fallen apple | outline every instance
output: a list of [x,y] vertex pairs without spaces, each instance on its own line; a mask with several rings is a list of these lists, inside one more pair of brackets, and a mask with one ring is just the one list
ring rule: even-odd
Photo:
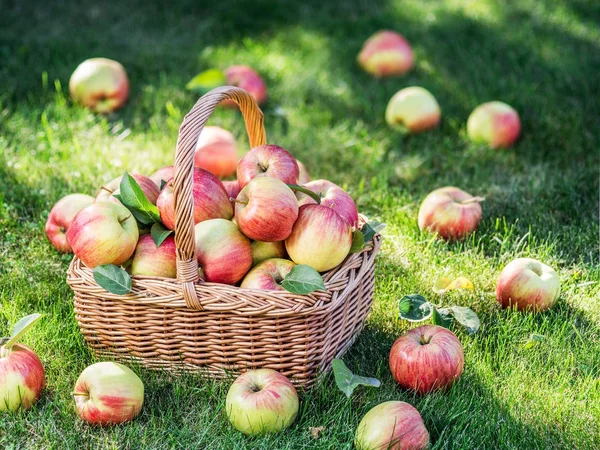
[[94,202],[94,197],[83,194],[70,194],[60,199],[53,207],[49,215],[45,226],[45,230],[48,238],[54,247],[61,252],[66,253],[71,252],[71,248],[66,239],[66,233],[72,221],[77,213]]
[[[229,85],[239,87],[245,90],[253,97],[257,104],[262,105],[267,100],[267,91],[266,84],[258,73],[250,67],[246,65],[236,65],[228,67],[224,72]],[[222,104],[233,106],[234,102],[223,102]]]
[[222,128],[215,126],[205,126],[202,131],[197,142],[194,158],[194,166],[208,170],[218,177],[227,177],[236,173],[237,166],[239,158],[237,152],[237,143],[233,135],[228,131]]
[[420,87],[408,87],[399,91],[392,97],[387,106],[385,117],[386,121],[390,126],[404,129],[411,133],[418,133],[436,127],[440,120],[441,115],[440,108],[436,100],[430,92]]
[[253,179],[260,177],[269,177],[276,178],[287,184],[295,184],[298,182],[299,172],[298,164],[293,156],[286,150],[281,147],[274,145],[263,145],[254,148],[244,155],[238,164],[237,171],[237,179],[241,190]]
[[478,106],[471,114],[468,119],[467,126],[467,131],[471,140],[475,142],[482,142],[493,148],[504,148],[512,146],[516,141],[520,135],[521,127],[520,119],[516,110],[507,104],[499,101],[493,101]]
[[174,239],[172,235],[169,236],[157,247],[151,235],[147,234],[140,237],[135,250],[130,267],[130,271],[131,275],[155,276],[170,278],[176,278],[177,273],[176,268],[176,249]]
[[413,66],[414,59],[412,50],[409,44],[404,37],[395,32],[387,30],[383,30],[374,34],[365,42],[361,51],[357,59],[362,68],[369,73],[377,77],[398,76],[406,74]]
[[74,101],[83,105],[98,113],[109,113],[123,106],[128,98],[129,90],[129,83],[126,72],[122,65],[116,61],[105,58],[91,58],[81,63],[72,74],[69,83],[70,94]]
[[281,284],[285,277],[292,269],[296,265],[292,261],[279,258],[271,258],[261,262],[251,269],[242,280],[241,287],[249,289],[276,290],[283,291]]

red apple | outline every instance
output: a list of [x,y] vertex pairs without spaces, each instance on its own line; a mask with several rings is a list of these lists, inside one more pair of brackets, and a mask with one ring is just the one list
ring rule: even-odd
[[412,50],[409,44],[404,37],[395,32],[387,30],[382,30],[371,36],[364,44],[362,49],[357,58],[359,63],[364,70],[377,77],[398,76],[406,74],[413,66],[414,59]]
[[[233,215],[233,209],[225,188],[219,179],[211,173],[203,169],[198,168],[194,168],[193,179],[194,219],[195,224],[205,220],[217,218],[231,219]],[[174,230],[175,226],[175,214],[174,191],[171,179],[160,193],[156,203],[159,210],[161,220],[168,229]]]
[[66,233],[75,215],[81,210],[94,202],[94,197],[83,194],[70,194],[59,200],[53,207],[49,215],[45,226],[45,230],[48,238],[54,247],[61,252],[66,253],[71,252],[71,248],[68,243],[66,237]]
[[274,145],[263,145],[254,148],[244,155],[238,164],[237,171],[237,178],[240,188],[243,189],[252,179],[260,177],[269,177],[276,178],[287,184],[295,184],[298,182],[299,172],[298,164],[293,156],[287,151],[281,147]]
[[290,426],[295,420],[299,407],[299,402],[296,390],[289,380],[283,375],[271,369],[260,369],[249,371],[239,376],[230,387],[226,399],[226,410],[229,420],[236,429],[247,435],[254,435],[278,432]]
[[270,242],[258,241],[253,241],[251,245],[252,247],[252,265],[254,266],[264,260],[274,258],[287,258],[287,252],[285,248],[285,242],[283,241]]
[[131,275],[155,276],[170,278],[176,278],[176,249],[174,239],[172,235],[168,236],[157,248],[151,235],[147,234],[140,237],[134,253],[130,269]]
[[207,126],[202,130],[197,143],[194,159],[194,165],[207,170],[218,177],[227,177],[235,174],[239,158],[237,152],[237,143],[233,135],[228,131],[222,128],[215,126]]
[[514,306],[519,310],[530,309],[536,311],[543,311],[552,307],[558,299],[561,291],[559,278],[554,269],[534,259],[528,258],[518,258],[509,263],[502,271],[497,281],[496,292],[496,298],[503,308]]
[[420,87],[408,87],[397,92],[391,99],[388,104],[385,115],[386,122],[391,126],[404,129],[410,133],[418,133],[436,127],[439,123],[441,115],[440,108],[436,100],[430,92]]
[[198,223],[195,227],[196,254],[202,271],[202,277],[205,281],[233,285],[242,279],[251,267],[252,261],[252,253],[250,241],[239,229],[237,225],[226,219],[211,219]]
[[83,105],[98,113],[109,113],[123,106],[127,99],[129,91],[129,82],[125,70],[121,64],[116,61],[104,58],[92,58],[85,61],[78,66],[71,76],[69,83],[70,94],[74,101]]
[[340,264],[345,259],[349,252],[352,244],[352,230],[350,224],[329,207],[315,204],[309,204],[299,207],[298,218],[293,227],[291,235],[285,241],[287,251],[291,259],[298,264],[306,264],[321,272],[332,269]]
[[240,188],[238,183],[237,180],[234,180],[228,181],[222,181],[222,182],[230,199],[235,199],[238,195],[240,191]]
[[144,385],[138,376],[130,369],[122,364],[111,362],[99,362],[88,367],[83,371],[76,382],[73,394],[77,414],[83,420],[91,424],[104,425],[117,424],[129,421],[137,416],[141,410],[144,398]]
[[517,111],[507,104],[499,101],[493,101],[478,106],[471,114],[468,119],[467,126],[467,131],[471,140],[475,142],[482,142],[493,148],[504,148],[512,146],[516,141],[520,135],[521,127],[520,119]]
[[[331,208],[351,225],[356,227],[358,223],[358,211],[355,203],[351,196],[339,186],[327,180],[313,180],[302,186],[318,194],[321,199],[321,205]],[[309,196],[298,191],[296,194],[300,206],[306,204],[316,204],[315,200]]]
[[[159,189],[151,179],[143,175],[136,173],[132,173],[131,176],[138,184],[144,193],[149,202],[155,205],[159,194]],[[122,179],[122,175],[112,180],[108,183],[101,187],[96,197],[96,201],[100,201],[111,200],[112,196],[120,193],[120,184]]]
[[429,448],[429,433],[418,410],[409,404],[401,401],[388,401],[373,407],[363,418],[357,428],[354,443],[356,450],[424,450]]
[[22,344],[16,344],[7,349],[4,345],[0,346],[0,411],[15,411],[21,408],[26,410],[30,408],[40,396],[45,384],[45,374],[43,366],[39,358],[33,350]]
[[[235,65],[225,69],[225,77],[226,75],[228,85],[237,86],[247,91],[255,100],[260,106],[267,100],[267,91],[265,83],[258,73],[248,66],[244,65]],[[232,102],[228,102],[227,105],[232,105]]]
[[296,160],[299,170],[299,175],[298,182],[301,186],[302,185],[309,182],[310,180],[310,176],[306,167],[301,161],[297,160]]
[[283,182],[275,178],[262,177],[251,180],[241,191],[236,199],[235,210],[236,221],[242,232],[251,239],[268,242],[281,241],[288,237],[298,216],[298,203],[293,191]]
[[470,194],[456,187],[444,187],[433,191],[425,198],[420,207],[418,215],[418,224],[420,229],[435,232],[444,239],[448,240],[461,239],[465,237],[470,233],[476,230],[482,217],[482,210],[479,202],[483,200],[481,197],[474,197]]
[[244,278],[241,284],[242,288],[252,289],[273,290],[284,290],[280,284],[296,264],[291,261],[278,258],[273,258],[262,261],[249,271]]
[[174,166],[170,165],[172,166],[167,166],[157,170],[149,177],[155,184],[161,190],[161,185],[172,179],[174,176]]
[[462,345],[456,336],[449,330],[443,327],[435,325],[424,325],[409,331],[395,341],[390,352],[389,363],[391,372],[397,383],[404,388],[413,390],[423,394],[434,390],[446,388],[452,385],[462,374],[464,363],[464,357]]
[[93,268],[99,265],[108,264],[120,265],[129,259],[135,250],[138,241],[139,233],[135,218],[127,208],[120,204],[109,202],[96,202],[80,211],[75,217],[67,231],[67,240],[75,255],[89,268]]

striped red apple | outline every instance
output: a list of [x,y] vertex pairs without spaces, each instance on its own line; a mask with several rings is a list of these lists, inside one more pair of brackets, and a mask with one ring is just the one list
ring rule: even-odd
[[[303,185],[303,187],[309,189],[317,194],[321,200],[321,205],[331,208],[351,225],[356,227],[358,223],[358,211],[355,202],[349,194],[340,187],[330,181],[321,179],[311,181]],[[298,191],[296,194],[300,206],[306,204],[316,204],[316,200],[303,193]]]
[[147,234],[140,237],[135,250],[129,270],[131,275],[146,276],[154,276],[170,278],[176,278],[176,249],[174,239],[172,235],[168,236],[158,248],[150,234]]
[[468,119],[467,126],[467,131],[469,136],[472,141],[485,143],[492,148],[506,148],[511,146],[516,142],[519,137],[521,129],[521,124],[519,116],[516,110],[509,105],[499,101],[492,101],[478,106],[471,114]]
[[393,31],[387,30],[383,30],[377,32],[366,41],[357,59],[362,68],[369,73],[377,77],[398,76],[406,74],[413,67],[414,59],[412,50],[410,45],[404,37]]
[[162,184],[166,184],[167,181],[171,180],[174,176],[174,166],[166,166],[159,169],[152,174],[149,177],[155,184],[160,190]]
[[241,287],[249,289],[275,290],[284,291],[283,287],[281,287],[281,283],[296,264],[292,261],[280,258],[271,258],[261,262],[251,269],[242,280]]
[[[227,82],[230,85],[239,87],[245,90],[253,97],[257,104],[261,105],[267,101],[267,91],[266,84],[258,73],[250,67],[246,65],[235,65],[229,67],[224,71]],[[222,102],[226,105],[233,105],[233,102]]]
[[66,253],[71,252],[71,248],[66,237],[66,233],[70,225],[77,213],[94,202],[94,197],[83,194],[70,194],[60,199],[53,207],[49,215],[45,226],[45,230],[48,238],[54,247],[61,252]]
[[228,131],[220,127],[214,126],[205,126],[202,131],[197,142],[194,158],[194,166],[207,170],[218,177],[227,177],[236,173],[237,166],[239,158],[237,152],[237,143],[233,135]]
[[264,145],[253,148],[241,158],[237,167],[237,179],[241,190],[253,179],[260,177],[269,177],[276,178],[287,184],[297,184],[299,176],[299,167],[294,157],[286,150],[276,145]]

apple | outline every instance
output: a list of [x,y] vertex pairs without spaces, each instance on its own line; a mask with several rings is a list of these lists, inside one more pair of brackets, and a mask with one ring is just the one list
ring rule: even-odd
[[[216,176],[204,169],[194,168],[193,177],[194,222],[196,224],[205,220],[217,218],[231,219],[233,216],[233,209],[227,193],[222,183]],[[174,230],[175,226],[175,204],[173,184],[173,180],[170,180],[160,193],[157,200],[156,204],[159,210],[161,220],[168,229]]]
[[139,233],[135,218],[127,208],[120,204],[109,202],[96,202],[81,210],[72,221],[66,234],[67,240],[75,255],[89,268],[93,268],[99,265],[108,264],[120,265],[129,259],[133,254],[137,244]]
[[66,253],[71,252],[71,248],[66,239],[66,232],[76,214],[81,210],[94,202],[94,197],[83,194],[70,194],[60,199],[53,207],[49,215],[45,226],[45,230],[48,238],[54,247],[61,252]]
[[262,145],[252,149],[242,157],[237,166],[237,178],[240,188],[243,189],[252,179],[260,177],[269,177],[276,178],[287,184],[295,184],[298,182],[299,172],[298,164],[293,156],[286,150],[276,145]]
[[287,252],[285,248],[285,242],[283,241],[268,242],[260,241],[254,241],[251,243],[252,251],[252,265],[254,266],[264,260],[274,258],[287,258]]
[[388,401],[373,407],[363,418],[357,428],[354,443],[356,450],[424,450],[429,448],[429,433],[418,410],[406,402],[398,401]]
[[240,375],[231,386],[226,397],[226,413],[232,425],[239,431],[248,435],[254,435],[278,432],[290,426],[295,420],[299,407],[299,402],[296,390],[287,377],[271,369],[260,369],[256,370],[250,370]]
[[423,325],[409,331],[395,341],[390,351],[389,364],[392,375],[398,384],[404,388],[414,390],[421,394],[449,387],[462,373],[464,365],[464,357],[462,345],[454,333],[443,327],[435,325]]
[[471,140],[475,142],[482,142],[493,148],[506,148],[512,146],[516,141],[520,135],[521,127],[520,119],[517,111],[507,104],[499,101],[492,101],[478,106],[471,114],[468,119],[467,126],[467,131]]
[[382,30],[371,36],[364,44],[362,49],[357,58],[358,62],[365,71],[377,77],[396,76],[400,76],[405,74],[413,67],[414,59],[412,49],[406,39],[397,33],[389,30]]
[[210,219],[199,223],[195,227],[195,233],[196,253],[202,273],[202,278],[206,281],[233,285],[241,280],[251,267],[252,263],[252,253],[250,241],[233,222],[223,219]]
[[276,178],[260,177],[252,180],[241,190],[235,201],[235,217],[240,230],[251,239],[268,242],[281,241],[288,237],[298,216],[298,202],[292,190],[284,183]]
[[386,121],[390,126],[404,129],[410,133],[418,133],[436,127],[439,123],[441,114],[439,105],[431,93],[423,88],[419,87],[408,87],[399,91],[392,97],[387,106],[385,117]]
[[22,344],[15,344],[8,348],[2,344],[0,347],[0,411],[15,411],[21,408],[26,410],[30,408],[40,396],[45,384],[45,374],[43,366],[39,358],[33,350]]
[[291,259],[297,264],[306,264],[321,272],[329,270],[337,266],[345,259],[349,252],[352,244],[352,230],[350,224],[329,207],[316,204],[309,204],[299,207],[298,218],[293,226],[291,234],[285,241],[286,249]]
[[[131,176],[138,184],[144,193],[149,202],[156,205],[157,199],[160,192],[158,187],[156,185],[150,178],[138,173],[132,173]],[[119,176],[100,188],[99,192],[96,196],[96,201],[112,200],[112,196],[120,193],[120,184],[123,176]]]
[[75,384],[73,395],[77,414],[83,420],[91,424],[104,425],[117,424],[129,421],[137,416],[141,410],[144,398],[144,385],[138,376],[129,368],[121,364],[113,362],[99,362],[88,367],[82,372]]
[[74,101],[83,105],[98,113],[108,113],[120,108],[124,105],[128,97],[129,91],[129,83],[126,72],[122,65],[116,61],[105,58],[91,58],[81,63],[72,74],[69,83],[70,94]]
[[176,278],[177,273],[176,268],[176,249],[174,239],[172,235],[168,236],[157,248],[151,235],[147,234],[140,237],[134,253],[130,268],[131,275],[155,276],[170,278]]
[[[228,85],[239,87],[247,91],[254,99],[258,105],[264,104],[267,98],[267,93],[266,84],[257,72],[247,65],[235,65],[229,67],[224,71]],[[221,103],[231,106],[235,104],[229,101]]]
[[496,298],[503,308],[514,306],[519,310],[530,309],[536,311],[543,311],[549,309],[557,302],[561,290],[559,277],[554,269],[534,259],[528,258],[518,258],[509,263],[502,271],[497,281],[496,290]]
[[[348,222],[352,226],[356,227],[358,223],[358,211],[355,203],[351,196],[339,186],[327,180],[313,180],[302,186],[316,193],[321,199],[321,205],[329,207]],[[316,204],[315,200],[307,195],[298,191],[296,194],[300,206],[306,204]]]
[[194,165],[207,170],[218,177],[227,177],[236,173],[237,166],[239,158],[237,152],[237,143],[233,135],[228,131],[222,128],[215,126],[206,126],[202,131],[197,142],[194,159]]
[[240,188],[238,183],[237,180],[232,180],[228,181],[222,181],[223,184],[230,199],[235,199],[239,193],[240,192]]
[[174,166],[170,165],[172,166],[167,166],[159,169],[152,174],[149,178],[153,181],[158,188],[161,189],[161,185],[166,184],[167,181],[171,180],[174,176]]
[[310,180],[310,176],[308,171],[306,167],[301,161],[297,160],[296,160],[299,170],[298,184],[302,185],[309,182]]
[[263,261],[258,264],[249,271],[244,278],[240,286],[243,288],[251,289],[274,290],[284,291],[280,284],[295,265],[292,261],[279,258],[272,258]]

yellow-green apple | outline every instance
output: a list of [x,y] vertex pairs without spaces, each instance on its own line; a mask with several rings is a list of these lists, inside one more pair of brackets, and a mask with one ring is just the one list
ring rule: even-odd
[[[138,173],[132,173],[131,175],[141,188],[149,202],[155,205],[160,192],[158,187],[156,185],[150,178]],[[101,186],[96,196],[96,201],[112,200],[112,196],[120,193],[120,184],[123,176],[119,176],[105,185]]]
[[207,170],[218,177],[227,177],[235,174],[239,158],[237,152],[237,143],[233,135],[228,131],[222,128],[215,126],[206,126],[202,131],[197,142],[194,159],[194,165]]
[[408,87],[399,91],[392,97],[387,106],[385,117],[386,121],[390,126],[404,129],[410,133],[418,133],[436,127],[440,120],[441,115],[440,108],[434,96],[428,91],[420,87]]
[[156,171],[149,177],[155,184],[160,190],[161,185],[165,184],[174,177],[174,166],[171,165],[161,168]]
[[109,113],[123,106],[127,99],[129,91],[129,83],[126,72],[122,65],[116,61],[105,58],[91,58],[81,63],[72,74],[69,83],[70,94],[74,101],[83,105],[98,113]]
[[16,344],[8,348],[0,344],[0,411],[15,411],[20,408],[25,409],[29,409],[40,396],[45,384],[45,374],[43,366],[39,358],[33,350],[22,344]]
[[[224,71],[228,85],[236,86],[245,90],[254,98],[257,104],[261,105],[267,100],[267,91],[266,84],[258,73],[250,67],[246,65],[235,65],[229,67]],[[223,102],[224,105],[236,105],[232,102]]]
[[285,242],[283,241],[268,242],[260,241],[253,241],[251,245],[252,247],[252,265],[254,266],[262,261],[272,258],[287,258],[287,252],[285,248]]
[[374,34],[365,42],[361,51],[357,59],[362,68],[369,73],[377,77],[396,76],[404,75],[413,67],[414,59],[412,49],[406,39],[397,33],[389,30],[383,30]]
[[88,367],[83,371],[76,382],[73,393],[76,411],[81,419],[91,424],[104,425],[117,424],[129,421],[137,416],[141,410],[144,398],[144,385],[138,376],[129,368],[121,364],[113,362],[99,362]]
[[302,185],[309,182],[310,180],[310,176],[308,171],[306,167],[301,161],[297,160],[296,161],[298,165],[299,171],[298,184]]
[[66,233],[73,219],[77,213],[94,202],[94,197],[83,194],[70,194],[60,199],[53,207],[49,215],[45,226],[45,230],[48,238],[54,247],[61,252],[66,253],[71,252],[71,248],[68,243],[66,237]]
[[[348,222],[351,226],[357,226],[358,222],[358,213],[356,205],[354,201],[350,195],[340,187],[333,183],[327,180],[312,180],[302,186],[316,193],[321,199],[321,205],[329,207]],[[301,206],[305,204],[316,204],[316,200],[299,191],[295,193],[298,199],[298,204]]]
[[308,204],[300,207],[297,220],[292,228],[292,232],[285,242],[287,253],[296,264],[306,264],[321,272],[332,269],[341,263],[349,253],[352,243],[352,229],[349,223],[329,207],[316,204]]
[[474,197],[470,194],[456,187],[443,187],[435,190],[426,196],[420,207],[418,215],[418,224],[420,229],[435,232],[444,239],[448,240],[461,239],[465,237],[470,233],[476,230],[482,217],[482,209],[480,203],[484,198],[478,197]]
[[[233,216],[233,209],[227,193],[223,184],[215,175],[204,169],[194,168],[193,179],[194,221],[195,224],[205,220],[217,218],[231,219]],[[173,184],[173,180],[170,180],[160,193],[156,204],[159,210],[161,220],[168,229],[174,230],[175,226],[175,204]]]
[[429,433],[418,410],[406,402],[398,401],[388,401],[373,407],[362,419],[357,428],[354,443],[356,450],[424,450],[429,448]]
[[157,248],[151,235],[147,234],[140,237],[136,247],[130,267],[130,271],[131,275],[155,276],[170,278],[176,278],[176,249],[174,239],[172,235],[168,236]]
[[514,306],[519,310],[530,309],[536,311],[543,311],[552,307],[558,299],[561,291],[559,278],[555,270],[539,261],[529,258],[518,258],[509,263],[502,271],[497,281],[496,290],[496,298],[503,308]]
[[391,349],[389,359],[390,370],[397,383],[404,388],[413,390],[422,394],[435,390],[449,387],[462,374],[464,363],[464,357],[462,345],[456,336],[449,330],[443,327],[435,325],[424,325],[413,329],[397,339]]
[[139,232],[135,218],[128,209],[119,203],[105,202],[96,202],[80,211],[73,220],[66,234],[67,240],[75,255],[89,268],[93,268],[99,265],[108,264],[120,265],[129,259],[134,252],[139,236]]
[[233,285],[241,280],[251,267],[252,263],[252,253],[250,241],[240,230],[236,224],[228,220],[222,219],[211,219],[198,223],[195,227],[196,254],[202,273],[202,278],[206,281]]
[[262,145],[252,149],[242,157],[237,166],[237,178],[240,188],[243,189],[252,179],[260,177],[269,177],[276,178],[287,184],[295,184],[298,182],[299,172],[298,164],[293,156],[286,150],[276,145]]
[[298,216],[298,202],[292,190],[283,182],[275,178],[261,177],[252,180],[241,190],[235,201],[235,217],[240,230],[251,239],[268,242],[281,241],[288,237]]
[[518,138],[520,134],[521,128],[520,118],[516,110],[507,104],[499,101],[492,101],[478,106],[471,114],[468,119],[467,126],[467,131],[471,140],[475,142],[482,142],[493,148],[504,148],[512,146]]
[[299,402],[296,390],[287,377],[271,369],[249,370],[238,377],[231,386],[226,397],[226,413],[232,425],[239,431],[248,435],[254,435],[278,432],[290,426],[295,420],[299,407]]
[[292,269],[296,264],[289,260],[278,258],[272,258],[263,261],[258,264],[249,271],[244,278],[240,286],[243,288],[251,289],[274,290],[285,290],[280,286],[285,277]]

